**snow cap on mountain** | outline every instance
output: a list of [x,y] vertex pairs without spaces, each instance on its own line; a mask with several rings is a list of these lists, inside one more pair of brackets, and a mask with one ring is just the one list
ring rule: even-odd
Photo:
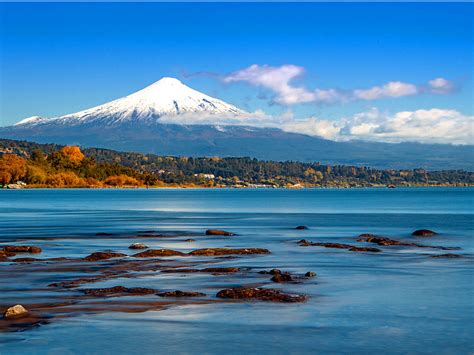
[[158,81],[132,94],[98,106],[75,113],[55,118],[47,119],[35,116],[18,122],[17,125],[47,123],[51,122],[69,124],[94,123],[112,124],[138,121],[143,122],[159,122],[160,117],[167,116],[174,116],[184,114],[213,115],[239,115],[245,112],[232,105],[218,99],[206,95],[187,86],[176,78],[164,77]]

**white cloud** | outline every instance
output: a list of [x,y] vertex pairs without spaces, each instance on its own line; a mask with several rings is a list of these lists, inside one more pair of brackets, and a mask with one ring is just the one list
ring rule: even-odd
[[398,81],[394,81],[386,84],[382,86],[376,86],[369,89],[358,89],[353,91],[353,94],[356,99],[367,100],[374,100],[383,98],[388,97],[400,97],[405,96],[414,95],[418,93],[418,89],[415,85]]
[[435,109],[408,111],[404,111],[393,114],[383,113],[375,109],[365,112],[359,113],[351,117],[335,121],[313,118],[302,120],[296,123],[285,124],[281,128],[287,131],[319,136],[334,140],[349,140],[356,139],[372,141],[393,142],[413,141],[417,142],[430,143],[474,144],[474,116],[466,116],[455,110]]
[[454,84],[450,81],[441,77],[431,80],[428,82],[430,90],[432,93],[441,94],[446,94],[451,93],[454,89]]
[[332,140],[337,140],[339,136],[341,128],[337,122],[328,120],[313,118],[307,118],[309,119],[295,121],[285,124],[281,127],[284,131],[296,133],[301,133],[313,136],[316,136]]
[[429,88],[399,81],[392,81],[380,86],[376,86],[366,89],[357,89],[350,91],[344,91],[332,88],[326,89],[317,88],[313,90],[308,89],[302,86],[295,86],[291,84],[291,81],[303,75],[305,71],[304,67],[289,64],[276,67],[254,64],[246,68],[232,73],[222,79],[228,83],[244,81],[250,83],[251,85],[263,87],[270,90],[275,93],[274,102],[284,105],[292,105],[304,103],[320,103],[331,104],[356,100],[362,100],[369,101],[387,98],[396,98],[414,95],[427,92],[438,94],[447,94],[453,91],[454,87],[453,83],[443,78],[437,78],[428,82]]
[[359,140],[389,142],[400,142],[407,141],[432,143],[474,144],[474,116],[467,116],[455,110],[443,109],[423,109],[412,111],[403,111],[392,114],[374,108],[368,111],[359,113],[352,116],[335,120],[313,117],[302,119],[296,119],[290,111],[274,116],[265,114],[262,110],[236,115],[219,115],[185,114],[161,117],[159,122],[186,125],[202,124],[219,126],[220,131],[229,125],[279,128],[285,131],[310,135],[337,141]]
[[254,64],[247,68],[232,73],[224,78],[224,82],[230,83],[233,82],[244,81],[256,86],[260,86],[271,90],[276,94],[275,101],[280,104],[289,105],[312,102],[330,103],[342,100],[344,96],[335,89],[324,90],[318,89],[311,91],[303,87],[291,86],[290,81],[304,74],[304,68],[296,65],[284,65],[277,67],[273,67],[266,65],[260,65]]

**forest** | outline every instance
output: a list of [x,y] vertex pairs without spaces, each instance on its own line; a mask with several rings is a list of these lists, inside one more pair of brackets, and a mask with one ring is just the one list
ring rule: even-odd
[[318,163],[304,163],[292,161],[263,161],[247,157],[203,157],[197,158],[160,156],[148,154],[115,151],[106,149],[92,148],[82,149],[76,146],[65,146],[0,139],[0,185],[5,187],[20,181],[28,187],[220,187],[284,187],[288,188],[311,187],[358,187],[381,186],[395,187],[402,186],[472,186],[474,182],[474,172],[459,170],[429,171],[423,169],[405,170],[383,170],[366,167],[331,165],[322,165]]

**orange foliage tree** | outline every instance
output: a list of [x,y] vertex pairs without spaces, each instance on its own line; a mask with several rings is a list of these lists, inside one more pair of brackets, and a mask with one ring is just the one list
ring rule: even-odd
[[64,146],[60,151],[60,152],[64,157],[68,159],[73,163],[77,165],[85,158],[84,154],[83,154],[78,146]]
[[0,182],[2,185],[21,180],[26,175],[26,171],[27,161],[19,156],[12,154],[4,154],[0,159]]

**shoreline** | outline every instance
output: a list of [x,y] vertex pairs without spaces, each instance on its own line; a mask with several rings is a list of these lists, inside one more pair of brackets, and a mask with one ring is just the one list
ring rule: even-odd
[[258,187],[237,187],[227,186],[221,187],[195,186],[191,187],[175,186],[165,187],[161,186],[157,187],[134,187],[130,186],[118,187],[33,187],[11,188],[3,187],[5,188],[0,188],[0,191],[7,190],[159,190],[163,189],[168,190],[337,190],[360,189],[406,189],[429,188],[473,188],[474,185],[466,185],[462,186],[450,185],[415,185],[411,186],[399,186],[392,188],[385,186],[358,186],[346,187],[326,186],[304,187],[293,188],[285,187],[270,187],[266,188]]

